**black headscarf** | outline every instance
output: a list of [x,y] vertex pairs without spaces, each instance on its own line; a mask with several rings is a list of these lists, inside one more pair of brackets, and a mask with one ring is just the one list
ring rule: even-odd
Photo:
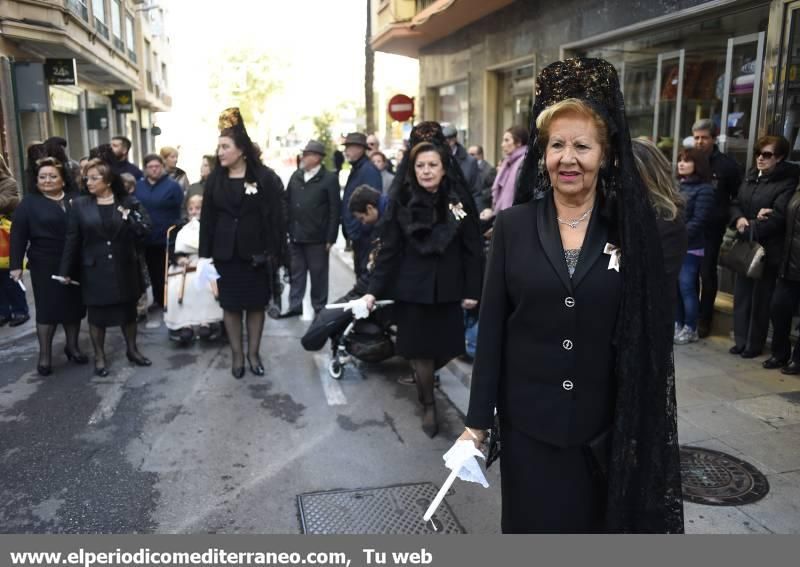
[[611,233],[621,248],[621,267],[623,294],[615,332],[617,392],[608,492],[607,527],[612,532],[650,533],[683,533],[683,515],[677,426],[671,317],[663,297],[668,296],[662,251],[655,215],[635,165],[622,95],[616,71],[609,62],[599,59],[576,58],[556,62],[543,69],[537,79],[527,155],[522,166],[515,204],[525,202],[549,188],[549,177],[540,164],[544,154],[535,120],[546,107],[569,98],[576,98],[588,104],[607,124],[610,142],[610,153],[600,175],[598,190],[602,211],[612,222]]

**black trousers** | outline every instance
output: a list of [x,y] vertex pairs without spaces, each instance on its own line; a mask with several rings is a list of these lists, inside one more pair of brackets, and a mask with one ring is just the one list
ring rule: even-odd
[[792,354],[791,351],[790,337],[792,320],[800,302],[800,282],[787,280],[780,277],[777,281],[771,305],[771,320],[773,328],[772,349],[772,356],[780,360],[789,360],[791,353],[793,361],[800,362],[800,341]]
[[302,302],[305,295],[307,278],[310,273],[311,285],[311,301],[314,311],[318,312],[325,307],[328,301],[329,267],[329,254],[325,243],[291,243],[291,275],[290,310],[302,310]]
[[149,274],[153,292],[154,304],[164,307],[164,286],[166,263],[166,247],[158,246],[146,246],[144,249],[145,260]]
[[352,240],[352,245],[354,260],[354,268],[356,280],[364,273],[367,271],[367,266],[369,258],[370,246],[371,246],[369,237],[365,238],[361,238],[357,240]]
[[768,332],[770,317],[770,304],[777,280],[777,267],[766,264],[761,278],[757,280],[745,277],[737,274],[734,289],[734,332],[736,345],[751,351],[761,352],[764,347]]
[[701,289],[698,321],[710,325],[713,316],[715,299],[718,291],[718,262],[721,245],[726,228],[725,222],[717,222],[709,224],[705,232],[705,244],[704,255],[700,270]]

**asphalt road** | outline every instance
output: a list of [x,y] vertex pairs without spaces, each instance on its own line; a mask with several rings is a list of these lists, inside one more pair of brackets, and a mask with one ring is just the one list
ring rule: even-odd
[[[462,416],[440,391],[437,395],[441,426],[440,436],[430,441],[421,430],[415,389],[396,382],[409,371],[405,362],[398,358],[376,365],[348,366],[340,382],[327,377],[327,352],[306,353],[298,342],[309,322],[298,319],[267,322],[261,349],[268,376],[234,380],[230,373],[230,355],[226,344],[199,344],[180,349],[166,339],[166,329],[141,329],[141,350],[155,362],[151,368],[136,368],[125,360],[122,337],[116,331],[109,331],[110,377],[97,379],[89,366],[70,365],[62,356],[63,335],[56,338],[53,376],[42,378],[35,373],[37,347],[32,334],[0,345],[0,533],[300,533],[297,494],[320,491],[379,487],[418,482],[442,483],[447,474],[441,457],[462,430]],[[490,489],[458,482],[447,500],[459,522],[470,533],[499,532],[499,471],[495,468],[489,473]],[[331,300],[344,293],[351,283],[351,271],[335,256],[331,263]],[[81,348],[90,353],[88,337],[84,334]]]

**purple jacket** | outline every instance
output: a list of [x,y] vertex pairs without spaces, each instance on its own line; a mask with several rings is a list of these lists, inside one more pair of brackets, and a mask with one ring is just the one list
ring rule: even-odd
[[493,209],[495,214],[513,205],[518,174],[528,147],[523,145],[513,151],[499,166],[497,176],[492,187]]

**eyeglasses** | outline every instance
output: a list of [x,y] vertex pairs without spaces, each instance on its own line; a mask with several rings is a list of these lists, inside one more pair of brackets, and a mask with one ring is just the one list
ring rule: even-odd
[[756,152],[756,157],[762,157],[765,159],[771,159],[775,156],[774,152],[766,151],[760,151]]

